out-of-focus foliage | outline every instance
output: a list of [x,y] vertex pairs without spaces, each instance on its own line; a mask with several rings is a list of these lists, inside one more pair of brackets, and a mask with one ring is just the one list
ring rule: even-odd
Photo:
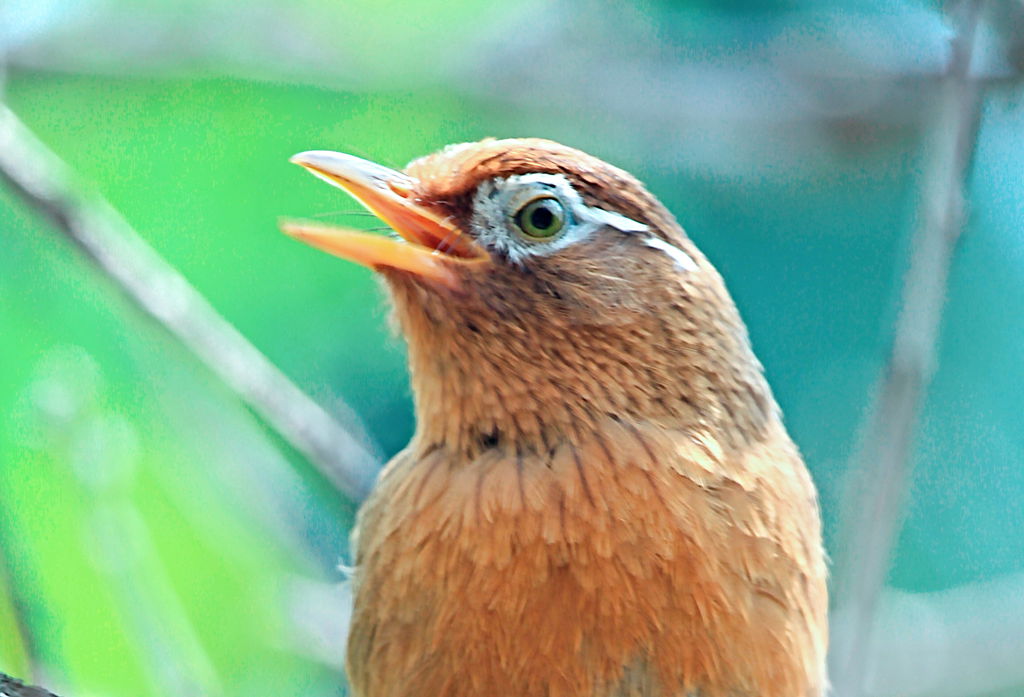
[[[889,348],[913,232],[936,77],[945,63],[948,34],[936,4],[920,2],[538,3],[144,2],[49,1],[0,8],[10,53],[5,99],[44,141],[101,190],[143,236],[286,373],[390,456],[410,437],[412,418],[401,342],[387,329],[387,310],[370,272],[314,252],[277,233],[279,216],[311,216],[355,226],[375,224],[346,214],[356,204],[286,163],[292,153],[316,147],[348,151],[396,166],[444,144],[487,136],[539,135],[580,147],[636,173],[673,210],[727,279],[822,495],[828,546],[836,554],[845,483]],[[0,538],[8,576],[0,584],[0,670],[24,675],[24,649],[13,618],[16,603],[30,632],[24,639],[46,675],[75,695],[210,695],[337,694],[339,649],[329,630],[337,609],[309,613],[310,580],[336,582],[354,510],[161,330],[138,313],[40,219],[5,191],[0,193]],[[889,583],[912,599],[998,581],[1012,593],[1024,590],[1024,368],[1019,356],[1024,340],[1024,114],[1014,82],[987,97],[969,195],[970,221],[954,263],[937,367],[917,438],[914,479]],[[999,32],[986,29],[983,70],[1009,75]],[[1019,695],[1024,676],[984,684]]]

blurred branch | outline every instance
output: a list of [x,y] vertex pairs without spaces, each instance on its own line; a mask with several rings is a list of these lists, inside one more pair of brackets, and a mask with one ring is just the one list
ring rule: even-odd
[[57,697],[56,695],[42,688],[27,685],[3,673],[0,673],[0,697]]
[[353,605],[353,592],[350,581],[331,583],[293,575],[282,584],[279,601],[286,609],[291,620],[283,644],[299,654],[337,671],[343,671]]
[[227,384],[291,444],[310,459],[339,490],[356,501],[362,499],[371,487],[378,465],[377,458],[304,393],[218,313],[186,279],[154,251],[106,200],[76,188],[69,168],[28,130],[12,111],[0,103],[0,174],[27,203],[48,217],[55,224],[55,229],[74,241],[96,265],[99,270]]
[[953,40],[951,58],[941,89],[931,145],[933,158],[925,176],[919,214],[920,227],[913,248],[892,350],[871,425],[867,429],[857,488],[852,492],[845,558],[836,579],[836,604],[846,621],[834,632],[831,659],[835,692],[842,697],[859,697],[864,694],[871,664],[873,628],[880,597],[886,578],[903,504],[910,481],[913,438],[921,404],[932,375],[941,316],[946,295],[948,272],[965,219],[964,190],[975,148],[981,108],[981,86],[970,76],[973,44],[984,0],[969,0],[960,5],[959,28]]
[[36,643],[29,624],[24,617],[25,600],[18,587],[13,581],[9,569],[9,557],[11,553],[11,545],[4,539],[6,531],[0,528],[0,628],[7,635],[0,638],[0,658],[4,658],[9,669],[14,669],[24,675],[37,676],[36,655]]
[[[1012,691],[1024,682],[1024,573],[1016,573],[991,580],[928,593],[908,593],[889,588],[882,591],[878,607],[876,635],[869,650],[869,667],[863,676],[864,693],[872,697],[962,697],[970,695],[1017,694]],[[850,617],[840,612],[833,615],[832,621],[840,631]]]
[[176,697],[199,695],[206,697],[220,697],[225,691],[215,668],[185,610],[181,605],[161,561],[144,519],[128,498],[118,492],[95,487],[84,490],[93,507],[88,519],[91,547],[95,561],[113,595],[135,646],[142,659],[141,666],[155,694]]

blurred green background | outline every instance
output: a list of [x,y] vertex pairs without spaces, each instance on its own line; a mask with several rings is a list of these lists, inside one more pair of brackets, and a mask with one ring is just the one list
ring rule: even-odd
[[[948,59],[948,7],[936,2],[496,2],[223,2],[10,0],[0,7],[0,56],[7,55],[3,100],[270,359],[385,459],[405,445],[413,426],[402,342],[387,329],[387,306],[369,271],[312,251],[276,231],[280,216],[309,217],[356,226],[374,224],[344,213],[356,205],[286,162],[295,151],[324,148],[350,152],[395,166],[451,142],[515,135],[546,136],[586,150],[635,173],[667,204],[724,275],[742,311],[793,433],[820,488],[829,552],[839,557],[844,496],[889,352],[928,164],[938,77]],[[339,695],[344,591],[336,589],[355,507],[17,197],[0,187],[0,669],[78,695]],[[871,695],[1024,695],[1024,137],[1018,66],[1021,3],[1014,2],[985,16],[976,71],[988,80],[968,191],[969,220],[952,266],[936,367],[915,440],[913,477],[884,597]]]

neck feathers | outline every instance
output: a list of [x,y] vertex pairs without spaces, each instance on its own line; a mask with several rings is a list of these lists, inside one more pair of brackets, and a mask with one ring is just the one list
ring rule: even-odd
[[716,274],[712,284],[645,300],[654,312],[626,312],[615,321],[582,322],[568,313],[553,314],[543,321],[516,311],[496,313],[490,307],[460,307],[455,315],[409,284],[392,283],[398,321],[407,336],[418,423],[417,441],[424,446],[443,446],[472,457],[489,448],[513,442],[518,449],[540,453],[554,449],[560,442],[584,439],[608,418],[711,432],[728,448],[758,440],[764,428],[778,420],[778,410],[735,308]]

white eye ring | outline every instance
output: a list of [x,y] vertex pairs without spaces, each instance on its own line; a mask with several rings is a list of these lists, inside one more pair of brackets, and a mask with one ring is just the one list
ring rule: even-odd
[[[648,230],[646,225],[614,212],[586,205],[565,174],[528,173],[487,180],[479,185],[473,197],[471,227],[476,240],[487,248],[503,256],[514,265],[522,264],[531,257],[548,255],[586,239],[604,228],[612,228],[628,234],[638,233]],[[557,234],[545,236],[532,235],[520,223],[519,213],[537,199],[557,201],[564,214],[564,221]]]

